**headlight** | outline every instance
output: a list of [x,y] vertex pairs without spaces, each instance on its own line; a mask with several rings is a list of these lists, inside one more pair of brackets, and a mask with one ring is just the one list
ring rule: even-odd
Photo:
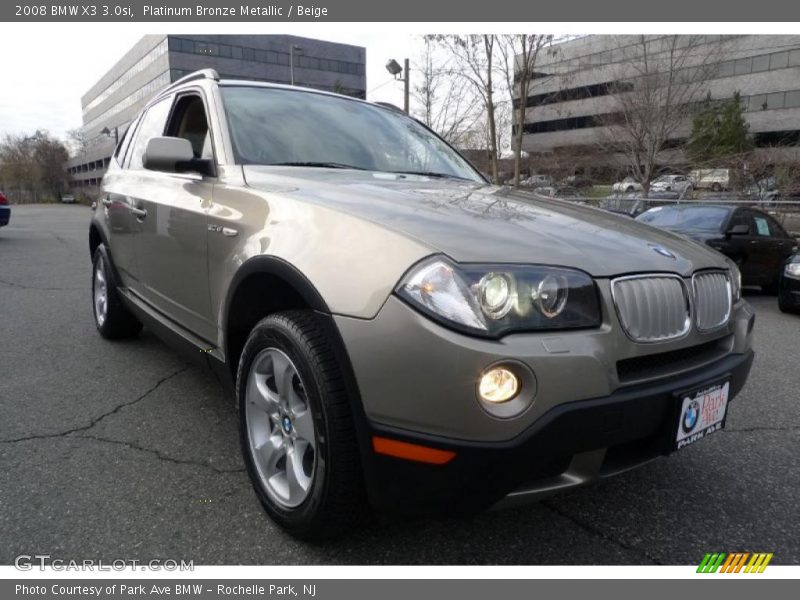
[[784,273],[786,277],[795,278],[800,279],[800,263],[798,262],[787,263],[784,269]]
[[434,257],[415,266],[402,280],[395,291],[400,297],[432,318],[452,328],[487,337],[497,337],[510,332],[569,329],[596,327],[601,324],[601,315],[597,292],[593,280],[583,271],[545,266],[490,265],[456,264],[443,257]]

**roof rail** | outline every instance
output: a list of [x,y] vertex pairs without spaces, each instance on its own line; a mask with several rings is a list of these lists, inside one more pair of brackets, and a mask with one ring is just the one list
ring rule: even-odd
[[397,106],[391,103],[382,101],[375,101],[374,104],[388,109],[397,112],[405,114],[405,111]]
[[202,79],[210,79],[215,81],[219,81],[220,77],[216,69],[206,68],[191,73],[185,76],[180,78],[162,90],[167,91],[177,86],[193,80]]

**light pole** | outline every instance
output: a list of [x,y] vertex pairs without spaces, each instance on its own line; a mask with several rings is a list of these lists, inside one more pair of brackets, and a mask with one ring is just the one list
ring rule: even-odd
[[404,112],[409,113],[409,93],[410,89],[409,76],[409,60],[407,57],[404,61],[404,65],[402,68],[397,61],[393,59],[390,59],[385,66],[388,72],[395,77],[395,80],[404,82]]
[[296,52],[300,53],[304,50],[299,45],[292,44],[290,47],[290,83],[293,87],[295,85],[294,72],[294,53]]
[[[408,115],[408,79],[409,81],[408,72],[408,58],[404,59],[402,68],[396,60],[392,58],[386,65],[386,69],[390,75],[394,75],[395,81],[403,81],[403,110]],[[402,77],[398,76],[402,73]]]

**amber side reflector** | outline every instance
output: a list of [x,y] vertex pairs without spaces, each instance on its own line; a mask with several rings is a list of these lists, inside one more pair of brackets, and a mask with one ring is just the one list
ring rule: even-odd
[[437,449],[424,446],[376,436],[372,436],[373,448],[376,453],[418,462],[441,465],[449,462],[456,456],[456,452]]

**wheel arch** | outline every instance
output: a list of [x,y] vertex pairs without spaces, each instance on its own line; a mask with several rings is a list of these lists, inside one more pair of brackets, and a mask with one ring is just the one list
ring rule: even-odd
[[89,240],[90,258],[94,258],[94,253],[98,246],[102,244],[108,247],[107,241],[100,227],[96,223],[92,222],[89,229]]
[[[270,256],[258,256],[247,260],[235,273],[228,288],[221,311],[224,349],[228,372],[235,387],[239,359],[248,335],[257,322],[272,313],[292,309],[309,309],[318,314],[321,328],[327,335],[342,373],[350,402],[362,459],[370,456],[370,442],[368,422],[363,407],[360,391],[346,346],[329,307],[315,286],[297,267],[282,259]],[[246,307],[252,303],[257,304],[257,310],[248,311]],[[278,302],[266,296],[267,291],[271,297],[277,292]]]
[[261,319],[275,312],[294,309],[310,309],[324,315],[330,315],[331,311],[317,289],[300,270],[290,263],[280,258],[271,256],[258,256],[249,259],[238,268],[230,283],[221,309],[223,338],[225,355],[231,374],[234,379],[241,351],[252,327]]

